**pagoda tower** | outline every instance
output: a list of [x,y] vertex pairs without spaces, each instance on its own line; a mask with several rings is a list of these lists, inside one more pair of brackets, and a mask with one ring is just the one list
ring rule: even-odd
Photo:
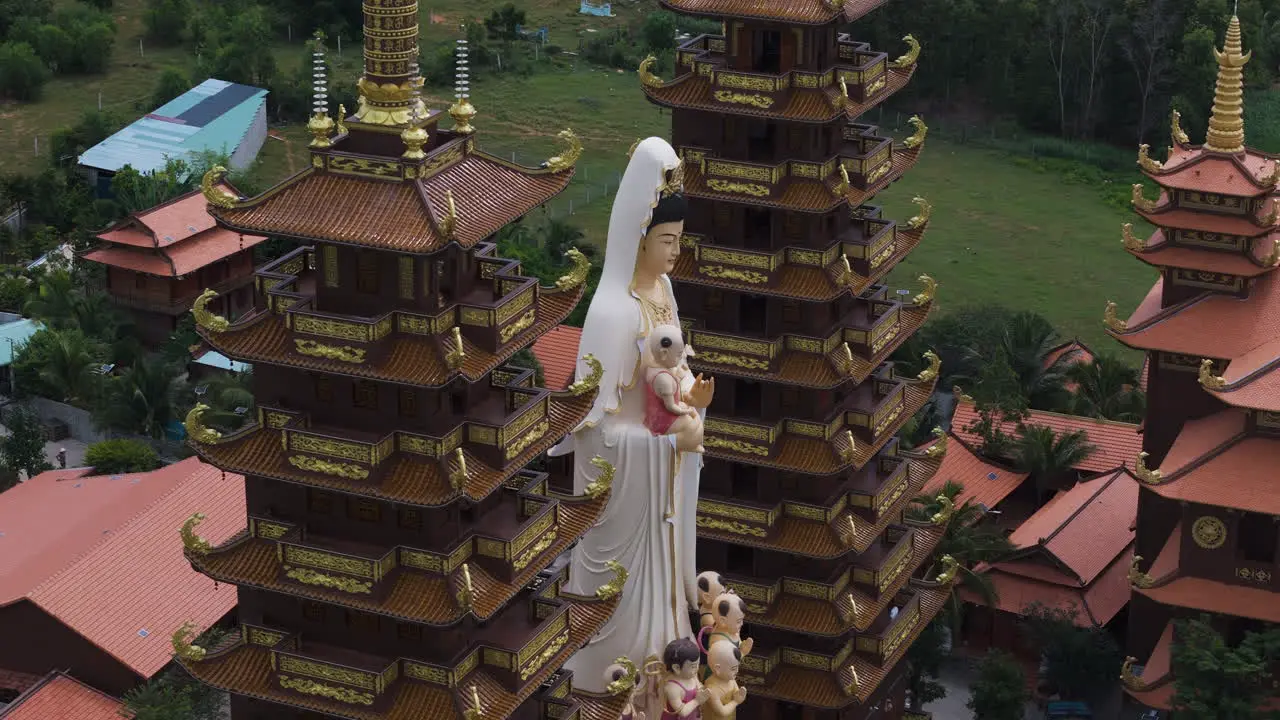
[[1247,148],[1244,137],[1242,72],[1251,55],[1243,52],[1239,19],[1231,17],[1222,51],[1214,50],[1218,68],[1215,96],[1204,145],[1191,145],[1175,110],[1172,116],[1173,145],[1163,163],[1150,158],[1146,144],[1139,148],[1138,162],[1144,174],[1160,187],[1157,200],[1147,199],[1140,184],[1134,186],[1133,203],[1138,214],[1157,228],[1149,238],[1139,238],[1129,223],[1123,226],[1123,244],[1128,253],[1159,270],[1159,279],[1127,321],[1118,318],[1114,302],[1107,305],[1104,322],[1117,341],[1146,353],[1148,408],[1141,453],[1134,472],[1141,487],[1131,596],[1129,652],[1122,678],[1130,695],[1152,708],[1170,709],[1173,692],[1171,655],[1175,620],[1214,613],[1216,629],[1232,643],[1264,622],[1280,622],[1280,569],[1277,565],[1279,501],[1272,485],[1280,453],[1280,356],[1280,290],[1274,270],[1279,260],[1276,188],[1280,173],[1280,158]]
[[650,58],[639,69],[648,100],[672,110],[672,143],[684,161],[689,214],[672,280],[690,343],[694,370],[717,378],[717,393],[708,413],[698,516],[698,569],[719,571],[748,605],[747,632],[755,643],[740,672],[750,697],[737,713],[740,720],[822,720],[902,717],[905,687],[898,663],[910,643],[943,606],[955,569],[934,580],[912,579],[939,542],[939,528],[904,522],[903,509],[940,465],[941,444],[927,456],[902,449],[895,435],[932,394],[939,367],[935,355],[919,377],[901,377],[887,358],[926,321],[937,285],[925,275],[921,294],[894,296],[880,282],[919,243],[929,221],[930,205],[915,197],[920,213],[903,224],[883,216],[873,197],[913,166],[922,149],[927,127],[913,116],[914,134],[900,144],[857,118],[905,86],[915,70],[920,45],[907,36],[908,53],[895,60],[836,30],[880,5],[881,1],[757,3],[752,0],[662,0],[671,11],[721,19],[721,35],[696,37],[677,48],[676,77],[666,83],[652,74]]
[[532,370],[507,364],[514,354],[565,319],[583,295],[589,262],[572,250],[573,269],[550,288],[523,274],[519,263],[496,257],[493,233],[554,197],[568,185],[581,148],[572,132],[564,131],[565,152],[532,169],[478,150],[465,77],[465,50],[460,50],[458,100],[449,110],[453,129],[439,127],[444,113],[423,106],[416,66],[418,8],[414,0],[365,0],[365,76],[360,80],[361,106],[351,118],[329,118],[322,55],[316,55],[317,90],[309,167],[255,198],[241,197],[219,181],[221,167],[207,174],[202,189],[218,225],[241,233],[296,238],[303,246],[256,271],[254,311],[232,324],[207,310],[214,291],[205,291],[193,309],[202,337],[219,353],[254,365],[255,420],[227,434],[203,425],[201,404],[186,418],[190,444],[204,461],[245,478],[248,515],[244,532],[214,548],[198,536],[199,514],[181,528],[187,556],[196,570],[239,588],[238,630],[214,648],[193,647],[185,627],[174,634],[175,653],[194,678],[231,693],[233,720],[337,717],[361,720],[481,720],[567,718],[615,720],[626,697],[577,698],[561,665],[609,619],[626,579],[624,569],[589,598],[560,592],[565,574],[546,568],[599,518],[608,500],[613,469],[601,461],[601,475],[579,497],[558,493],[526,465],[575,427],[593,405],[598,373],[559,393],[535,386]]

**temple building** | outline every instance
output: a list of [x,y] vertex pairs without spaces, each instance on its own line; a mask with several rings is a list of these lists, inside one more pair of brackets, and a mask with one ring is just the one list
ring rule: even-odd
[[1272,486],[1273,470],[1280,461],[1280,344],[1280,287],[1274,270],[1280,258],[1276,224],[1280,209],[1276,196],[1280,159],[1245,146],[1242,72],[1251,55],[1243,52],[1239,19],[1231,17],[1222,51],[1215,50],[1218,80],[1204,144],[1192,145],[1173,112],[1173,145],[1164,163],[1152,159],[1143,144],[1137,162],[1159,191],[1152,200],[1135,184],[1133,201],[1136,212],[1156,229],[1149,237],[1140,237],[1128,223],[1122,229],[1125,250],[1159,271],[1159,279],[1127,321],[1119,318],[1114,303],[1108,303],[1104,319],[1112,335],[1126,346],[1147,352],[1148,409],[1142,451],[1134,465],[1139,487],[1129,644],[1123,679],[1128,693],[1152,708],[1170,708],[1174,689],[1171,655],[1176,620],[1212,612],[1216,628],[1232,644],[1264,623],[1280,622],[1280,592],[1278,559],[1280,502]]
[[936,356],[919,376],[900,376],[886,359],[928,318],[936,284],[925,275],[919,295],[894,295],[880,281],[922,240],[931,206],[918,197],[919,215],[903,222],[883,216],[873,197],[915,165],[928,128],[913,116],[914,134],[900,143],[857,118],[904,87],[915,70],[920,45],[907,36],[908,52],[896,60],[837,31],[883,3],[879,0],[763,4],[749,0],[662,0],[670,11],[722,20],[722,34],[697,36],[678,47],[674,80],[662,81],[651,72],[652,58],[640,66],[640,82],[649,101],[672,110],[672,144],[683,158],[689,214],[672,280],[690,345],[696,352],[690,367],[717,379],[717,393],[708,413],[697,520],[699,570],[717,570],[747,603],[747,632],[755,642],[740,671],[750,696],[737,713],[740,720],[823,720],[903,717],[905,688],[899,660],[915,637],[943,606],[954,570],[935,580],[913,578],[941,538],[938,527],[904,522],[903,509],[939,467],[945,442],[919,454],[902,449],[895,435],[932,394],[938,371]]
[[227,434],[203,424],[201,405],[186,420],[191,445],[205,461],[244,477],[248,518],[232,540],[214,545],[200,537],[201,514],[190,518],[180,532],[190,564],[213,579],[238,586],[238,628],[216,646],[200,647],[183,627],[171,639],[182,664],[196,679],[230,692],[233,720],[337,717],[364,720],[518,719],[569,718],[615,720],[625,697],[578,697],[561,667],[610,617],[627,577],[621,568],[589,597],[562,593],[563,571],[546,568],[597,521],[610,496],[613,469],[605,463],[599,478],[577,497],[551,491],[544,475],[524,467],[581,422],[594,402],[600,372],[555,393],[534,385],[532,370],[509,365],[512,356],[566,318],[583,295],[589,262],[574,250],[572,269],[550,288],[521,273],[520,263],[499,258],[490,240],[494,233],[566,188],[581,148],[572,132],[560,133],[566,150],[537,168],[519,166],[478,149],[463,76],[449,129],[441,125],[446,113],[424,107],[417,67],[418,4],[412,0],[367,1],[364,5],[365,67],[356,113],[328,115],[322,51],[316,53],[317,92],[308,167],[258,197],[242,198],[218,184],[221,167],[207,175],[201,190],[220,229],[298,239],[302,246],[254,273],[254,309],[234,323],[209,311],[207,290],[192,308],[201,334],[213,350],[237,362],[253,362],[257,419]]

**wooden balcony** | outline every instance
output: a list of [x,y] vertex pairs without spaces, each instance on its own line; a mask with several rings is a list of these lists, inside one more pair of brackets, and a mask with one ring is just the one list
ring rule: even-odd
[[[106,295],[115,304],[133,309],[154,312],[169,315],[180,315],[190,310],[200,292],[193,293],[182,297],[174,297],[170,295],[119,287],[106,289]],[[209,287],[220,294],[229,292],[253,282],[253,276],[246,274],[227,277]],[[178,285],[178,280],[170,280],[166,282],[153,278],[150,283],[155,284],[163,282],[170,289]]]

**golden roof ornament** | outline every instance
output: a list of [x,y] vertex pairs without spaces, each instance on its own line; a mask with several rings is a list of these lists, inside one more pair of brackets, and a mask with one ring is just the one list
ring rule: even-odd
[[1275,225],[1280,216],[1280,204],[1272,197],[1270,210],[1263,217],[1259,219],[1259,224],[1264,227],[1269,227]]
[[905,54],[897,58],[890,63],[890,67],[898,69],[906,69],[912,67],[917,63],[921,49],[920,43],[915,39],[913,35],[908,34],[901,39],[907,44],[909,49]]
[[1158,200],[1148,200],[1144,195],[1144,188],[1142,183],[1135,183],[1132,187],[1132,203],[1137,210],[1142,212],[1151,213],[1155,211],[1158,204]]
[[456,232],[458,216],[456,206],[451,189],[445,189],[446,213],[444,217],[440,219],[437,224],[437,228],[441,235],[448,240],[453,240]]
[[202,176],[201,185],[201,191],[207,202],[212,206],[223,209],[233,208],[239,199],[220,185],[221,181],[227,174],[227,168],[220,165],[214,165]]
[[940,559],[942,569],[935,578],[935,582],[939,584],[946,584],[951,582],[957,575],[959,568],[959,564],[951,554],[944,554]]
[[1138,676],[1133,671],[1133,667],[1137,660],[1135,657],[1129,656],[1124,659],[1121,670],[1120,679],[1123,685],[1130,690],[1135,691],[1142,691],[1147,689],[1147,684]]
[[843,197],[848,193],[851,188],[851,183],[849,173],[842,160],[837,165],[840,181],[830,190],[833,196],[839,198]]
[[945,495],[939,495],[934,499],[942,508],[930,518],[930,522],[936,526],[944,526],[949,522],[954,512],[954,503],[951,498]]
[[454,131],[460,134],[471,134],[475,132],[475,128],[471,125],[471,121],[478,113],[469,101],[469,85],[468,42],[464,40],[457,40],[455,50],[456,62],[455,101],[448,111],[455,124]]
[[952,393],[957,402],[963,402],[974,403],[974,398],[970,395],[966,394],[960,386],[956,385],[952,387]]
[[1124,223],[1122,226],[1122,234],[1123,244],[1126,249],[1136,252],[1141,252],[1145,250],[1145,242],[1133,234],[1133,227],[1132,223]]
[[179,659],[193,662],[203,660],[206,655],[206,649],[193,644],[198,634],[196,625],[188,620],[171,635],[171,643],[175,656]]
[[222,433],[202,425],[202,416],[209,408],[206,404],[198,403],[189,410],[185,418],[184,425],[187,435],[190,439],[200,444],[210,445],[219,443],[222,439]]
[[613,578],[608,582],[596,589],[595,594],[598,599],[602,601],[607,601],[619,595],[622,591],[628,579],[628,572],[621,564],[614,560],[608,560],[605,564],[608,569],[613,572]]
[[850,677],[849,682],[844,685],[843,690],[846,695],[853,696],[860,690],[860,679],[855,664],[851,663],[846,669]]
[[629,161],[632,158],[636,149],[642,140],[643,139],[637,138],[632,144],[629,148],[626,154]]
[[837,284],[842,285],[852,284],[856,278],[849,262],[848,256],[841,253],[839,261],[841,266],[839,279],[837,280]]
[[907,227],[912,230],[919,230],[925,227],[928,223],[931,217],[932,207],[931,203],[921,196],[916,196],[910,201],[919,208],[919,213],[911,218],[907,221]]
[[549,158],[546,162],[546,168],[554,172],[560,172],[572,168],[579,158],[583,148],[579,139],[571,129],[564,129],[557,134],[557,138],[566,143],[566,149],[562,154]]
[[1273,188],[1278,184],[1280,184],[1280,161],[1275,161],[1273,163],[1271,172],[1258,180],[1265,187]]
[[1171,112],[1171,136],[1178,145],[1185,145],[1189,143],[1189,137],[1181,126],[1180,121],[1181,116],[1178,110],[1174,109]]
[[1273,240],[1272,248],[1263,261],[1264,267],[1274,267],[1280,264],[1280,242],[1275,241]]
[[1234,13],[1229,22],[1222,52],[1214,48],[1214,54],[1218,67],[1213,104],[1204,146],[1205,150],[1223,153],[1239,153],[1244,151],[1243,88],[1243,69],[1250,59],[1252,52],[1242,53],[1242,42],[1239,18]]
[[591,266],[589,259],[580,251],[576,248],[569,248],[566,255],[574,265],[569,272],[557,279],[555,286],[560,291],[568,291],[581,285],[587,280]]
[[456,448],[453,453],[455,462],[454,469],[450,471],[449,476],[450,483],[454,490],[460,491],[463,487],[466,481],[470,479],[468,469],[464,452],[462,448]]
[[662,80],[652,73],[650,69],[656,61],[655,55],[649,55],[640,64],[637,71],[642,85],[655,88],[663,85]]
[[923,358],[928,362],[928,366],[917,375],[917,380],[921,382],[930,382],[937,379],[940,371],[941,362],[939,357],[931,348],[924,353]]
[[1117,306],[1115,302],[1108,300],[1104,310],[1103,324],[1109,329],[1118,333],[1122,333],[1127,331],[1127,322],[1118,318],[1117,313]]
[[213,547],[195,532],[196,527],[205,520],[205,515],[201,513],[193,513],[183,524],[180,529],[180,534],[186,553],[199,556],[206,555]]
[[[422,121],[421,114],[421,84],[411,80],[412,88],[410,103],[411,113],[407,127],[402,131],[400,137],[406,148],[401,157],[409,160],[421,160],[426,156],[423,147],[428,141],[430,137],[428,132],[421,125]],[[411,74],[415,80],[418,76],[418,65],[415,61],[411,67]]]
[[846,0],[823,0],[823,4],[827,6],[830,9],[838,12],[843,10],[845,5]]
[[1147,466],[1146,461],[1150,454],[1144,451],[1139,453],[1135,461],[1134,470],[1135,476],[1144,483],[1153,485],[1158,484],[1162,481],[1163,475],[1161,471],[1157,469],[1152,469]]
[[592,500],[598,499],[610,491],[615,474],[615,467],[603,457],[596,456],[589,462],[601,471],[599,476],[584,488],[584,496]]
[[1198,380],[1201,386],[1207,390],[1215,391],[1219,391],[1225,388],[1227,384],[1226,380],[1221,376],[1214,375],[1213,370],[1214,361],[1205,357],[1200,363],[1198,374]]
[[1139,566],[1143,559],[1142,556],[1134,555],[1128,575],[1128,579],[1134,588],[1144,589],[1154,586],[1154,579],[1148,574],[1139,570]]
[[941,459],[945,457],[948,447],[948,437],[946,432],[939,426],[935,426],[930,434],[937,439],[930,447],[925,450],[925,456],[931,459]]
[[309,147],[320,149],[331,147],[330,137],[334,128],[334,122],[329,116],[326,60],[324,53],[324,34],[318,30],[313,39],[312,68],[313,90],[313,111],[306,127],[313,137]]
[[1159,173],[1163,168],[1163,164],[1155,160],[1149,156],[1149,144],[1144,143],[1139,145],[1138,151],[1137,164],[1145,171],[1152,173]]
[[854,372],[854,359],[849,342],[842,342],[841,347],[842,360],[846,374],[852,375]]
[[912,115],[907,121],[914,129],[913,134],[906,138],[903,142],[903,146],[908,149],[922,148],[928,132],[928,127],[918,115]]
[[660,188],[660,197],[664,198],[675,194],[679,194],[683,192],[686,167],[683,159],[679,159],[675,167],[670,170],[665,181]]
[[193,303],[191,312],[197,326],[211,333],[218,333],[225,332],[229,327],[230,323],[223,317],[213,313],[207,309],[208,302],[217,297],[218,293],[211,289],[206,289]]
[[469,688],[469,705],[464,711],[464,720],[485,720],[485,709],[481,703],[478,691],[477,686],[473,684]]
[[468,562],[461,565],[461,580],[456,595],[456,599],[459,606],[464,610],[468,611],[472,610],[475,593]]
[[850,429],[844,429],[843,434],[845,445],[839,449],[839,454],[842,461],[847,462],[852,460],[856,450],[856,441]]
[[573,396],[580,396],[597,389],[603,376],[603,366],[592,354],[586,354],[581,359],[589,367],[589,373],[571,384],[568,389]]
[[918,306],[930,303],[935,299],[938,284],[930,275],[923,274],[918,277],[918,281],[924,285],[924,289],[913,298],[913,303]]
[[856,521],[852,513],[845,516],[847,528],[846,527],[847,532],[842,536],[845,546],[851,546],[856,542],[857,530]]
[[451,335],[453,348],[448,350],[445,357],[446,365],[452,370],[457,370],[462,364],[466,356],[459,327],[455,325],[451,330]]

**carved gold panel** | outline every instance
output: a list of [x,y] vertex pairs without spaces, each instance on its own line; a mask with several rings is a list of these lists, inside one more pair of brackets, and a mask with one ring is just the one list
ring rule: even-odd
[[1199,518],[1192,524],[1192,538],[1199,547],[1210,550],[1220,548],[1226,541],[1228,532],[1225,523],[1217,517],[1205,515]]
[[322,248],[323,270],[324,281],[326,286],[331,287],[339,287],[339,277],[337,249],[334,245],[324,245]]

